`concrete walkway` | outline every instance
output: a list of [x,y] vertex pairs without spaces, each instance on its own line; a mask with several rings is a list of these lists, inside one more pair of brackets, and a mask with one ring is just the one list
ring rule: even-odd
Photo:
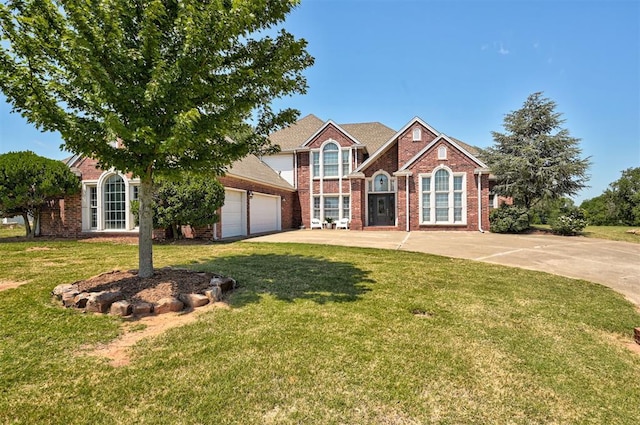
[[246,239],[251,242],[290,242],[378,248],[413,251],[492,263],[551,273],[568,277],[582,279],[602,284],[622,294],[633,303],[640,307],[640,244],[636,244],[578,237],[566,237],[547,235],[512,235],[472,232],[421,232],[322,230],[315,229],[291,231]]

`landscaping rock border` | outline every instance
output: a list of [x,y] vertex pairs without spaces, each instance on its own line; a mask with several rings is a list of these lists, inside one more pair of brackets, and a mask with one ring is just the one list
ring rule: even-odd
[[159,314],[182,311],[186,309],[192,309],[222,300],[225,294],[237,288],[237,283],[233,278],[214,275],[209,282],[209,287],[201,293],[181,293],[174,297],[165,297],[153,303],[138,301],[127,300],[121,291],[114,290],[87,292],[80,292],[78,282],[59,285],[52,290],[52,294],[63,307],[79,309],[88,312],[107,314],[124,317],[131,316],[143,316],[153,314]]

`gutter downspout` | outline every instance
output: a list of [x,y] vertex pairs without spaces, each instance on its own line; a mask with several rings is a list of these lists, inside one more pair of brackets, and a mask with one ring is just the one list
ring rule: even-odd
[[482,192],[481,181],[482,171],[479,171],[478,174],[478,228],[479,232],[484,233],[484,231],[482,228]]
[[409,174],[408,174],[404,177],[406,177],[406,196],[405,194],[406,200],[406,232],[410,232],[410,224],[409,219],[410,221],[409,204]]

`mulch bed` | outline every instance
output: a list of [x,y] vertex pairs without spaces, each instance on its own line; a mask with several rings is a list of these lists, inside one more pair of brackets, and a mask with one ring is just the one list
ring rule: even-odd
[[136,270],[107,272],[85,280],[74,282],[80,292],[118,291],[122,292],[125,298],[133,302],[157,303],[162,298],[172,297],[176,298],[181,294],[202,293],[211,287],[210,282],[212,278],[221,276],[211,273],[194,271],[185,269],[165,268],[155,270],[153,276],[148,278],[139,278]]

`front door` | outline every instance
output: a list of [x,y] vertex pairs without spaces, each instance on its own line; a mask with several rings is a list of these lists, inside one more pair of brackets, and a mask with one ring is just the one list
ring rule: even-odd
[[368,198],[369,222],[369,226],[390,226],[395,225],[395,198],[394,194],[369,194]]

